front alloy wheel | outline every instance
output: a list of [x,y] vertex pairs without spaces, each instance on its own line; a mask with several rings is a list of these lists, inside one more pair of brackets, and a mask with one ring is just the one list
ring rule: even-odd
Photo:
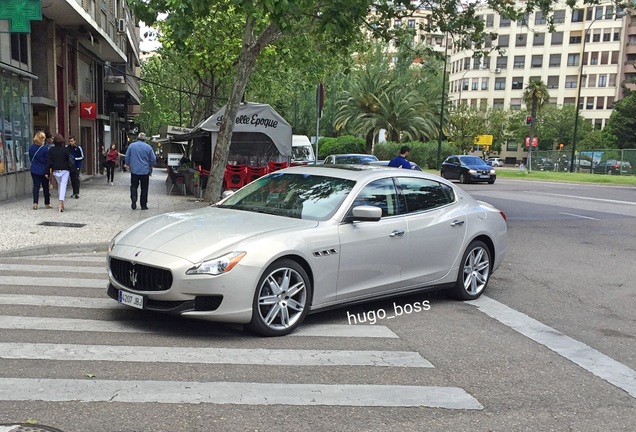
[[462,184],[466,184],[467,182],[467,181],[466,177],[464,173],[461,173],[459,177],[459,182]]
[[280,336],[288,334],[295,330],[301,323],[307,314],[311,303],[311,287],[308,276],[302,267],[293,260],[283,259],[272,264],[266,269],[257,286],[253,303],[252,321],[246,326],[253,332],[266,336]]
[[491,264],[490,263],[491,259],[488,247],[482,241],[474,241],[469,246],[463,255],[462,262],[455,287],[453,289],[453,295],[458,298],[464,300],[472,300],[477,298],[482,294],[486,287],[489,280]]

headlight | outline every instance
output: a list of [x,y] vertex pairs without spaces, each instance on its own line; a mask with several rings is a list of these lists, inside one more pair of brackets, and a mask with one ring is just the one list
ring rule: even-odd
[[232,252],[220,257],[202,262],[187,270],[186,275],[202,274],[217,275],[230,271],[246,254],[246,252],[240,252]]
[[490,174],[494,174],[497,172],[493,169],[491,169],[490,172]]
[[108,249],[108,253],[111,253],[116,243],[117,236],[118,237],[121,233],[123,231],[120,231],[113,237],[109,244]]
[[469,174],[473,175],[477,174],[477,171],[473,169],[470,169],[469,172]]

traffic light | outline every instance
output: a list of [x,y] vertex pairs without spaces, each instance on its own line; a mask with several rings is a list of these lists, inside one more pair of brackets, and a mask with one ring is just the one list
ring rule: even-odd
[[529,115],[527,116],[526,117],[526,125],[528,126],[532,125],[533,119],[532,121],[532,117],[533,116]]
[[562,143],[560,144],[559,145],[559,149],[562,150],[564,146],[564,144]]

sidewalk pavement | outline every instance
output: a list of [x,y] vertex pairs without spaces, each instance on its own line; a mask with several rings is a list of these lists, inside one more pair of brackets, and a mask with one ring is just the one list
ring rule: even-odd
[[[150,179],[148,205],[149,210],[143,212],[138,201],[136,210],[131,209],[129,172],[115,172],[113,187],[107,182],[105,175],[96,175],[92,177],[85,177],[81,180],[79,199],[71,198],[72,191],[69,183],[65,200],[65,212],[58,212],[58,189],[51,189],[51,205],[54,209],[46,209],[41,189],[38,210],[32,210],[33,203],[32,196],[0,202],[0,218],[2,225],[0,236],[0,257],[15,256],[30,256],[52,254],[106,252],[110,240],[122,230],[140,221],[163,213],[201,208],[207,205],[191,195],[184,196],[175,190],[168,196],[165,181],[167,177],[166,169],[155,169]],[[55,223],[81,224],[82,227],[55,226]],[[41,225],[46,222],[53,223],[53,226]]]

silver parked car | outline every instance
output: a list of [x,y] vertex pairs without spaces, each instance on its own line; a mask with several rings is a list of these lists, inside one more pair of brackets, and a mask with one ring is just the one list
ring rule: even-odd
[[507,227],[504,214],[490,205],[473,199],[468,193],[439,176],[416,171],[367,166],[329,165],[292,167],[261,177],[215,205],[195,210],[168,213],[147,219],[119,233],[112,241],[108,252],[109,296],[121,303],[137,308],[208,320],[241,323],[259,334],[274,336],[290,333],[299,326],[307,314],[343,304],[356,303],[428,289],[447,289],[458,299],[475,299],[483,293],[492,274],[501,264],[507,245]]

